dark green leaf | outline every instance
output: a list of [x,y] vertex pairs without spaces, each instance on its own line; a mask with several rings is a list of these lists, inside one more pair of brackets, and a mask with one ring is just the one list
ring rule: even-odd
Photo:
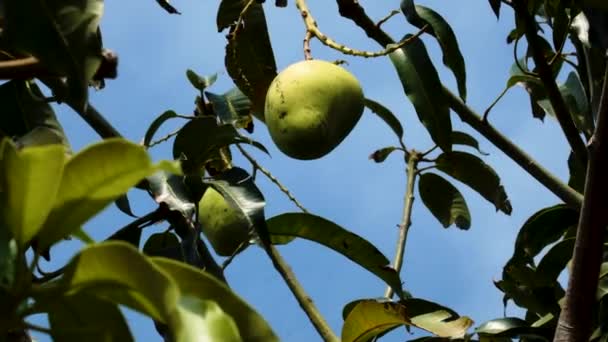
[[187,187],[184,182],[184,177],[168,173],[169,172],[159,172],[147,178],[150,185],[150,190],[154,199],[158,203],[164,203],[170,210],[180,212],[185,217],[191,217],[195,210],[196,205],[194,199],[191,197]]
[[[268,32],[263,8],[261,4],[254,3],[247,11],[243,18],[243,24],[231,33],[228,38],[228,43],[226,47],[225,65],[229,75],[240,90],[251,100],[254,113],[264,113],[264,105],[267,91],[270,84],[277,74],[275,60]],[[227,1],[223,1],[220,7],[220,12],[222,5]]]
[[567,238],[556,243],[543,257],[539,263],[537,270],[538,275],[546,279],[557,280],[562,271],[565,269],[572,256],[575,239],[573,238]]
[[219,7],[217,14],[216,25],[217,23],[218,32],[222,31],[226,28],[236,23],[241,13],[249,1],[250,0],[222,0]]
[[78,230],[80,226],[135,185],[145,177],[160,170],[169,170],[173,172],[180,172],[173,162],[162,162],[154,166],[145,150],[140,146],[122,139],[114,138],[91,145],[69,159],[65,165],[60,183],[56,177],[55,181],[60,185],[52,209],[39,233],[39,248],[43,249],[67,236],[72,232]]
[[392,112],[387,108],[381,104],[373,100],[365,98],[364,102],[365,106],[369,108],[373,112],[379,116],[395,133],[399,138],[399,139],[403,139],[404,132],[403,128],[400,122]]
[[186,71],[186,75],[189,81],[196,90],[202,91],[214,84],[216,81],[218,76],[217,73],[213,74],[209,76],[201,76],[196,73],[193,70],[189,69]]
[[400,279],[397,273],[390,265],[390,261],[374,246],[366,240],[359,236],[343,228],[332,222],[318,216],[302,213],[286,213],[269,219],[267,224],[269,233],[273,238],[280,237],[298,237],[319,243],[343,255],[377,276],[391,286],[400,297],[404,297]]
[[172,14],[181,14],[177,9],[170,4],[168,0],[156,0],[156,1],[167,13]]
[[221,309],[233,318],[237,326],[241,337],[243,341],[262,342],[267,342],[278,341],[278,337],[274,333],[264,318],[225,285],[206,273],[185,264],[162,258],[152,258],[153,262],[171,277],[177,284],[182,295],[194,297],[203,300],[211,300],[215,301],[220,305]]
[[400,149],[397,147],[386,147],[381,149],[380,149],[371,154],[369,158],[370,159],[374,160],[374,162],[379,163],[384,162],[389,155],[394,151]]
[[452,144],[455,145],[464,145],[472,147],[476,149],[480,154],[484,155],[488,155],[489,154],[484,152],[480,149],[478,141],[475,138],[468,134],[460,131],[453,131],[451,135],[452,139]]
[[570,152],[568,159],[569,178],[568,185],[569,186],[580,193],[584,193],[584,189],[586,176],[586,165],[579,163],[572,152]]
[[497,19],[499,19],[500,12],[501,0],[488,0],[491,7],[495,15],[496,15]]
[[237,143],[244,143],[253,145],[268,154],[268,152],[264,146],[259,143],[248,138],[240,135],[232,125],[218,125],[215,117],[198,117],[185,124],[176,137],[173,147],[173,157],[176,159],[182,159],[182,165],[187,173],[195,172],[199,171],[201,166],[212,159],[214,153],[218,148]]
[[45,220],[52,211],[54,201],[60,191],[60,180],[64,171],[66,152],[65,146],[59,145],[52,145],[29,147],[18,151],[11,141],[4,140],[3,155],[0,161],[0,190],[0,224],[3,228],[12,230],[12,235],[20,247],[26,246],[44,227]]
[[533,327],[527,322],[521,319],[513,317],[508,317],[504,318],[500,318],[485,322],[474,330],[482,338],[492,338],[508,337],[510,341],[512,338],[516,338],[520,337],[545,340],[546,341],[550,340],[552,332],[545,328]]
[[122,212],[134,218],[138,218],[137,217],[133,212],[131,208],[129,199],[127,195],[127,194],[120,196],[115,202],[116,207]]
[[98,27],[103,11],[103,0],[71,0],[47,2],[43,3],[33,0],[24,0],[16,2],[7,2],[4,7],[6,22],[3,28],[3,36],[15,49],[30,54],[39,59],[49,71],[67,76],[67,82],[69,89],[68,97],[80,111],[85,109],[87,102],[87,89],[89,82],[97,71],[102,59],[102,45]]
[[456,79],[460,96],[462,100],[466,102],[466,72],[464,59],[460,51],[456,37],[452,29],[445,19],[436,12],[429,8],[419,5],[415,5],[418,16],[424,21],[420,24],[412,23],[420,29],[427,23],[430,27],[429,33],[436,38],[441,48],[443,55],[443,63],[452,70]]
[[207,183],[220,193],[229,204],[243,214],[248,223],[250,229],[253,227],[264,243],[269,240],[264,213],[264,208],[266,203],[263,195],[255,183],[252,177],[244,170],[234,166],[233,168],[216,176],[214,180],[209,180]]
[[244,128],[251,122],[250,114],[252,110],[251,107],[251,102],[248,97],[243,94],[238,88],[234,88],[221,95],[217,95],[206,91],[205,94],[212,106],[215,114],[223,124],[230,124],[238,128]]
[[518,234],[515,244],[515,251],[512,259],[521,259],[525,262],[532,262],[533,258],[541,252],[545,247],[561,238],[570,227],[577,224],[578,220],[578,214],[576,210],[572,209],[564,204],[560,204],[542,209],[530,217],[523,225]]
[[503,187],[500,183],[500,179],[494,170],[480,159],[473,155],[464,152],[454,151],[439,155],[436,160],[436,167],[440,170],[469,186],[476,191],[483,197],[495,206],[496,210],[500,210],[507,214],[511,214],[512,208],[505,191]]
[[135,247],[139,248],[141,237],[142,229],[145,224],[149,224],[148,222],[140,223],[137,220],[125,226],[117,231],[109,237],[108,236],[107,240],[112,240],[123,241],[129,243]]
[[[396,69],[404,90],[414,107],[420,120],[429,132],[433,140],[443,151],[451,151],[451,140],[450,136],[452,129],[448,105],[444,97],[442,85],[437,72],[431,61],[422,41],[416,38],[404,47],[390,54],[390,58]],[[412,35],[406,35],[404,39],[412,38]]]
[[160,256],[176,260],[184,260],[182,249],[179,241],[177,237],[173,233],[166,231],[168,232],[158,233],[152,234],[145,243],[143,249],[144,253],[150,256]]
[[116,304],[100,299],[88,294],[79,293],[72,295],[67,295],[51,298],[38,298],[37,305],[48,314],[53,341],[63,342],[80,341],[104,342],[109,341],[134,341],[124,317]]
[[424,173],[420,178],[418,183],[420,196],[424,204],[439,221],[445,229],[455,223],[458,228],[468,230],[471,224],[471,219],[467,204],[461,193],[450,183],[440,176],[432,173]]
[[567,13],[566,12],[566,5],[562,2],[558,2],[559,4],[556,9],[556,13],[553,14],[552,36],[553,44],[555,51],[560,51],[567,37],[569,31],[569,27],[570,21]]
[[147,130],[145,134],[143,145],[149,147],[155,134],[164,122],[168,120],[173,118],[178,117],[177,113],[171,110],[167,110],[156,118],[150,125]]

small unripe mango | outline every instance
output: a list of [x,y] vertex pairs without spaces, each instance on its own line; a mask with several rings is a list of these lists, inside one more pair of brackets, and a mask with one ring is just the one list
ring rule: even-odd
[[223,256],[231,256],[243,242],[249,240],[249,225],[244,215],[226,201],[221,194],[209,186],[199,202],[199,220],[202,231],[205,235],[218,255]]
[[274,142],[281,151],[292,158],[306,160],[317,159],[326,155],[339,145],[352,130],[361,117],[364,107],[364,96],[359,82],[353,75],[343,68],[330,62],[315,60],[310,60],[292,64],[277,75],[270,85],[265,99],[265,121]]

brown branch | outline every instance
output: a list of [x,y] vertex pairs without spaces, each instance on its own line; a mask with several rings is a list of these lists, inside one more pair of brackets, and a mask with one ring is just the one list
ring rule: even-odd
[[4,80],[15,79],[29,79],[44,76],[52,76],[37,58],[33,57],[26,57],[24,58],[10,60],[0,61],[0,79]]
[[[576,209],[580,208],[582,201],[582,197],[579,193],[567,186],[522,150],[514,143],[508,139],[490,125],[483,121],[481,117],[465,104],[455,95],[451,91],[444,87],[444,94],[449,103],[450,107],[459,115],[461,119],[475,129],[492,143],[523,168],[531,175],[568,205]],[[338,5],[340,14],[345,17],[350,19],[357,25],[364,30],[367,35],[381,45],[385,46],[394,42],[390,36],[380,28],[376,26],[356,0],[336,0]]]
[[572,268],[567,290],[565,305],[561,312],[555,336],[553,342],[570,342],[587,341],[591,333],[591,325],[594,320],[593,311],[596,300],[595,294],[597,289],[599,273],[602,260],[604,233],[608,223],[608,216],[606,210],[608,203],[606,196],[608,192],[608,157],[608,110],[608,66],[605,71],[603,88],[595,131],[588,144],[589,156],[585,187],[585,195],[581,211],[572,261]]
[[555,116],[579,163],[582,165],[587,165],[587,150],[578,130],[575,125],[571,115],[558,87],[551,69],[543,53],[537,30],[537,24],[532,14],[530,14],[527,8],[527,2],[520,0],[513,3],[516,14],[524,21],[525,33],[530,48],[537,72],[546,89],[548,97],[555,112]]
[[305,36],[303,40],[303,44],[304,54],[305,60],[311,60],[313,59],[310,46],[310,41],[313,36],[311,32],[308,30],[306,30]]

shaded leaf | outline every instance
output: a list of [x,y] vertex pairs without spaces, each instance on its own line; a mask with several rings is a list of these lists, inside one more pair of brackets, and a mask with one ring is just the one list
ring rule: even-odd
[[496,210],[500,210],[509,215],[513,210],[503,187],[500,183],[500,179],[493,169],[479,158],[473,155],[463,152],[455,151],[441,154],[437,157],[436,162],[437,168],[442,171],[467,185],[476,191],[483,197],[495,206]]
[[145,177],[161,169],[180,172],[174,163],[162,162],[156,165],[152,164],[145,150],[140,146],[122,139],[116,138],[105,140],[87,147],[68,160],[65,166],[53,208],[39,234],[39,248],[43,249],[50,246],[79,228],[84,223],[135,185]]
[[205,94],[212,106],[215,114],[219,119],[222,124],[230,124],[238,128],[245,128],[251,121],[250,112],[251,114],[251,102],[248,97],[243,94],[238,88],[234,88],[221,95],[214,94],[206,91]]
[[[15,279],[17,267],[18,247],[16,242],[9,233],[9,230],[2,227],[0,230],[0,288],[10,289],[13,286]],[[0,146],[0,152],[1,150],[1,144]]]
[[194,88],[200,91],[204,91],[207,88],[214,84],[217,80],[218,75],[216,73],[209,76],[201,76],[196,73],[193,70],[189,69],[186,72],[187,78]]
[[73,295],[44,298],[38,298],[36,305],[48,314],[53,341],[63,342],[80,341],[104,342],[109,341],[134,341],[124,317],[116,304],[103,300],[87,294],[78,293]]
[[147,177],[148,182],[150,186],[150,190],[155,201],[160,204],[164,204],[168,206],[169,210],[179,212],[185,217],[191,217],[195,211],[196,205],[186,185],[182,176],[177,175],[162,171]]
[[156,118],[150,125],[147,130],[145,134],[143,144],[145,147],[149,147],[155,134],[164,122],[168,120],[173,118],[178,117],[178,114],[172,110],[168,110],[163,113]]
[[[412,103],[420,120],[429,132],[432,139],[443,151],[451,151],[451,141],[450,136],[452,128],[448,105],[443,94],[442,84],[421,39],[416,38],[402,48],[393,52],[389,56],[396,69],[405,92]],[[411,39],[412,35],[407,34],[403,39]]]
[[425,173],[421,175],[418,183],[420,196],[424,204],[439,221],[445,229],[455,223],[458,228],[468,230],[471,224],[471,219],[467,204],[461,193],[449,182],[442,177],[433,173]]
[[177,284],[182,294],[204,300],[213,300],[217,302],[223,311],[233,318],[243,340],[255,342],[278,341],[278,337],[274,333],[264,318],[225,285],[208,274],[185,264],[162,258],[152,258],[153,262],[167,273]]
[[369,156],[369,160],[370,159],[374,160],[374,162],[379,163],[384,162],[389,155],[394,151],[399,149],[398,147],[394,147],[390,146],[392,147],[387,147],[377,150]]
[[250,144],[254,146],[268,154],[269,153],[263,145],[246,137],[240,135],[232,125],[218,125],[215,117],[198,117],[185,124],[176,137],[173,147],[173,157],[176,159],[182,159],[182,165],[187,173],[200,172],[200,167],[210,160],[218,148],[232,144],[239,143],[243,143]]
[[562,271],[564,270],[571,259],[574,248],[575,238],[567,238],[556,243],[543,257],[539,263],[536,271],[540,277],[547,279],[557,280]]
[[[253,113],[264,113],[264,105],[267,91],[270,84],[277,74],[275,60],[268,32],[264,11],[261,4],[253,3],[243,17],[242,25],[231,31],[226,48],[225,62],[226,70],[237,86],[252,102]],[[224,0],[220,6],[220,13],[225,2]]]
[[245,7],[249,0],[222,0],[218,9],[216,21],[218,32],[222,31],[226,28],[236,23],[241,13]]
[[138,218],[137,217],[133,212],[131,208],[129,199],[127,195],[128,194],[125,194],[121,196],[114,202],[117,208],[122,212],[134,218]]
[[403,128],[400,122],[392,112],[387,108],[381,104],[373,100],[365,98],[364,102],[365,106],[369,108],[373,112],[379,116],[395,133],[399,138],[399,139],[403,139],[404,132]]
[[12,235],[20,247],[25,247],[43,228],[44,223],[53,208],[53,203],[60,189],[59,182],[64,171],[65,155],[66,151],[63,145],[51,145],[25,148],[20,151],[9,141],[4,140],[2,158],[0,162],[0,188],[0,224],[12,231]]
[[501,0],[488,0],[491,7],[495,15],[496,15],[497,19],[499,19],[500,12]]
[[515,244],[515,251],[512,259],[521,259],[525,262],[532,263],[534,257],[538,255],[545,247],[561,238],[570,227],[577,224],[578,220],[578,212],[564,204],[557,205],[541,209],[526,220],[519,232]]
[[99,30],[99,24],[103,11],[103,0],[72,0],[47,2],[43,3],[33,0],[24,0],[16,2],[7,2],[4,7],[6,22],[3,28],[3,35],[16,50],[30,54],[40,60],[48,71],[66,76],[69,90],[68,101],[74,103],[79,110],[84,110],[87,102],[88,84],[95,74],[102,60],[102,45]]
[[549,329],[537,327],[532,327],[527,321],[514,317],[506,317],[488,321],[476,328],[475,331],[481,338],[492,338],[508,337],[508,339],[521,337],[528,338],[538,338],[542,340],[549,341],[552,337],[552,333]]
[[279,237],[298,237],[319,243],[341,254],[377,276],[391,286],[400,297],[403,298],[403,291],[400,278],[398,274],[390,265],[390,261],[373,245],[361,237],[343,228],[336,224],[321,217],[304,213],[286,213],[272,218],[268,220],[267,225],[269,234],[274,238]]
[[452,144],[455,145],[463,145],[472,147],[476,149],[480,154],[485,155],[490,155],[480,149],[478,141],[475,138],[468,134],[460,131],[453,131],[451,135],[452,139]]
[[179,241],[175,234],[168,232],[158,233],[152,234],[145,243],[143,248],[143,252],[148,255],[158,257],[158,256],[176,260],[184,260],[183,252]]
[[570,152],[567,163],[568,164],[569,176],[568,186],[572,188],[580,193],[584,193],[584,189],[586,176],[586,167],[583,163],[579,163],[572,152]]
[[168,0],[156,0],[156,1],[167,13],[172,14],[181,14],[175,7],[170,4]]

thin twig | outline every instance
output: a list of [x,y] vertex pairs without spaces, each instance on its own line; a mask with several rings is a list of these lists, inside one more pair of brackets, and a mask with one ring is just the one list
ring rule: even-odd
[[383,50],[376,52],[372,52],[353,49],[342,44],[338,43],[320,31],[314,18],[309,10],[305,0],[296,0],[296,6],[300,12],[306,26],[306,28],[312,35],[316,37],[325,45],[341,52],[344,54],[368,58],[385,56],[401,48],[417,38],[427,30],[428,24],[423,27],[414,35],[402,41],[388,45]]
[[303,45],[305,60],[311,60],[313,59],[310,46],[310,41],[313,36],[311,32],[308,30],[306,30],[305,36],[303,40]]
[[236,146],[243,155],[254,167],[256,169],[260,171],[280,189],[300,210],[305,213],[310,213],[292,194],[287,187],[286,187],[275,177],[266,169],[258,163],[253,156],[252,156],[238,144]]
[[378,22],[376,25],[378,27],[380,27],[391,18],[396,15],[402,12],[398,10],[392,10],[389,14],[380,20]]
[[[414,200],[414,186],[416,181],[417,171],[417,166],[420,155],[415,151],[410,151],[409,159],[407,161],[407,178],[402,217],[399,227],[399,237],[397,243],[396,251],[393,263],[393,268],[397,271],[398,275],[401,271],[403,263],[403,259],[407,241],[411,220],[412,209]],[[385,293],[385,297],[391,299],[395,293],[391,286],[387,286]]]
[[[582,195],[566,185],[558,178],[544,168],[536,161],[503,135],[490,125],[483,121],[481,117],[472,109],[462,102],[460,98],[444,87],[443,92],[452,110],[456,112],[462,120],[476,130],[518,164],[531,175],[563,201],[570,206],[576,209],[580,208],[582,201]],[[350,19],[361,28],[364,30],[367,35],[381,45],[386,46],[394,42],[390,36],[380,28],[376,27],[374,23],[367,15],[363,7],[355,0],[336,0],[338,5],[340,14],[345,17]]]
[[340,340],[331,329],[329,325],[321,314],[311,298],[307,294],[302,286],[298,281],[295,275],[289,266],[279,253],[277,249],[271,244],[264,243],[264,247],[274,266],[290,289],[294,295],[300,306],[306,314],[317,331],[324,341],[329,342],[339,342]]
[[178,134],[179,134],[180,130],[182,129],[180,128],[168,134],[164,137],[160,138],[157,140],[150,143],[146,148],[150,148],[160,144],[167,141]]
[[600,269],[602,261],[604,234],[608,221],[606,210],[608,203],[605,195],[608,191],[608,161],[606,157],[608,150],[608,67],[606,67],[602,92],[595,131],[588,144],[589,154],[589,161],[587,169],[585,188],[585,195],[579,219],[575,244],[572,260],[572,267],[567,290],[565,304],[560,315],[555,335],[554,342],[570,342],[587,341],[591,333],[591,325],[594,319],[593,313],[596,300],[595,294],[597,289]]

